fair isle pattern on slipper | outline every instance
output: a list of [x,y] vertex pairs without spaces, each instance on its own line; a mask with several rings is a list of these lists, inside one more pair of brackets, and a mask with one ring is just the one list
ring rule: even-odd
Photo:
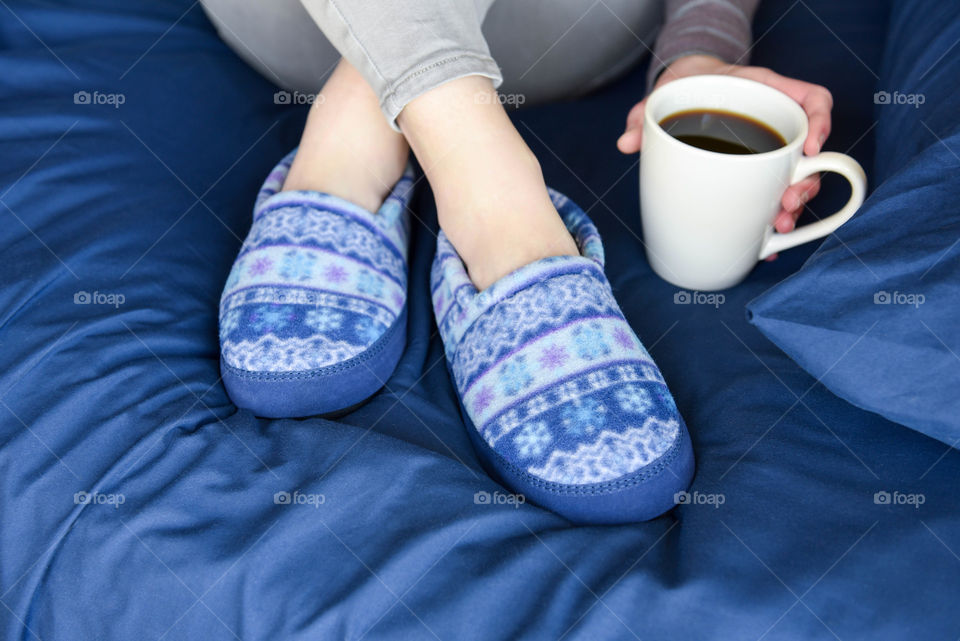
[[[434,309],[454,381],[472,427],[493,456],[493,466],[534,487],[513,487],[518,491],[600,494],[649,478],[654,469],[665,466],[688,437],[674,401],[658,369],[620,311],[603,270],[603,247],[595,226],[578,206],[561,194],[551,191],[553,202],[581,250],[581,256],[544,258],[514,271],[480,293],[474,287],[459,256],[441,232],[431,280]],[[677,481],[666,486],[686,486],[679,473]],[[564,508],[547,504],[562,513]],[[539,497],[542,505],[551,499]]]
[[[298,383],[324,376],[326,368],[335,368],[360,357],[379,342],[405,316],[409,222],[407,207],[414,180],[412,167],[408,167],[376,214],[335,196],[313,191],[280,191],[297,150],[293,151],[271,172],[257,196],[253,224],[228,277],[220,303],[220,337],[223,368],[228,389],[237,404],[257,411],[264,405],[271,406],[263,415],[301,415],[339,410],[321,401],[316,408],[298,392],[291,406],[289,384],[276,401],[258,397],[278,394],[278,388],[258,394],[255,383]],[[385,382],[395,366],[365,358],[357,370],[368,379],[372,373]],[[360,394],[372,394],[369,381],[352,395],[349,377],[340,366],[346,401]]]

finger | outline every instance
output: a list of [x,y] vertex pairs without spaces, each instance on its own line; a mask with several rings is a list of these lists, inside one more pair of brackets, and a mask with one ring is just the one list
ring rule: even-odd
[[634,106],[628,114],[627,119],[626,130],[617,141],[617,146],[620,151],[625,154],[630,154],[639,152],[642,145],[643,121],[645,102],[644,100]]
[[620,152],[626,154],[632,154],[641,151],[643,134],[642,128],[636,128],[626,131],[617,141],[617,147]]
[[811,176],[788,188],[781,199],[781,210],[774,219],[774,228],[781,233],[787,233],[795,228],[796,222],[802,213],[804,206],[819,192],[820,186],[819,176]]
[[778,257],[778,253],[774,253],[766,258],[764,262],[770,262],[775,261]]
[[823,88],[823,92],[817,91],[813,92],[811,99],[802,105],[807,114],[809,122],[808,136],[804,144],[804,153],[809,156],[820,152],[831,131],[831,120],[832,98],[827,90]]
[[784,211],[792,212],[801,210],[820,190],[820,177],[818,175],[808,177],[788,187],[783,194],[781,201],[781,205]]
[[792,212],[781,210],[777,215],[774,221],[774,229],[779,233],[787,233],[793,230],[800,212]]
[[833,105],[832,95],[826,88],[815,85],[810,85],[807,95],[800,103],[807,115],[809,123],[808,135],[804,145],[804,154],[813,155],[820,152],[831,130],[831,112]]

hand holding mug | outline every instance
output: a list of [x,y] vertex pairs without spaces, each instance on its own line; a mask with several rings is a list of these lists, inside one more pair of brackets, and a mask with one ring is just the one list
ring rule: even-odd
[[[864,200],[867,180],[861,166],[851,157],[830,151],[804,155],[804,149],[819,148],[819,137],[810,138],[810,115],[794,98],[768,84],[730,74],[696,74],[661,85],[645,100],[640,171],[640,199],[645,251],[652,269],[665,280],[687,289],[706,291],[729,288],[746,277],[756,263],[780,251],[826,236],[852,217]],[[833,171],[845,177],[852,188],[848,202],[836,213],[787,232],[775,230],[772,223],[783,206],[784,192],[807,182],[822,171]]]
[[[728,64],[715,57],[704,55],[691,55],[676,60],[663,71],[655,85],[655,89],[680,78],[703,74],[730,75],[760,82],[774,88],[790,97],[802,107],[809,121],[809,130],[803,145],[804,155],[811,156],[818,154],[830,133],[833,101],[830,92],[822,86],[782,76],[766,68]],[[820,186],[819,175],[812,175],[786,188],[780,201],[780,210],[775,219],[774,226],[777,232],[786,233],[793,230],[805,204],[819,192]],[[644,109],[648,100],[644,99],[633,107],[628,114],[625,131],[617,141],[617,146],[622,153],[631,154],[640,151],[643,138]],[[775,258],[774,254],[766,259],[771,260]]]

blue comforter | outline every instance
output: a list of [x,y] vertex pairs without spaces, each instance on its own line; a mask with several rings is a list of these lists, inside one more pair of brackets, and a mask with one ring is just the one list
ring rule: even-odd
[[[436,226],[427,192],[420,193],[413,245],[408,348],[393,378],[368,404],[338,420],[261,420],[231,405],[218,378],[217,305],[223,282],[250,221],[252,200],[265,174],[297,141],[304,109],[274,104],[274,89],[223,46],[197,5],[184,0],[6,0],[0,8],[0,603],[0,639],[206,639],[956,639],[960,634],[960,514],[957,509],[960,452],[835,397],[745,321],[744,304],[797,269],[813,247],[794,250],[759,268],[718,305],[674,304],[677,291],[650,272],[639,242],[636,159],[620,156],[613,146],[627,110],[641,94],[642,69],[593,97],[515,113],[515,120],[544,165],[548,181],[587,208],[605,238],[609,276],[629,319],[665,373],[692,433],[699,469],[687,503],[653,522],[619,527],[577,527],[533,505],[484,503],[482,496],[502,490],[482,471],[465,433],[430,310],[427,282]],[[830,146],[872,165],[872,96],[886,28],[886,3],[770,0],[757,17],[754,62],[830,86],[838,103]],[[840,186],[828,183],[817,210],[830,211],[843,197]]]

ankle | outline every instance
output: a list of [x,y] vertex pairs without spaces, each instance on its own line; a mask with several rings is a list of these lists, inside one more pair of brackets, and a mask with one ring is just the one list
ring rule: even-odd
[[535,156],[514,127],[497,100],[490,99],[495,92],[487,78],[470,77],[448,83],[410,103],[400,117],[400,125],[427,174],[436,198],[440,226],[463,260],[475,285],[482,290],[519,267],[549,256],[579,254],[574,241],[554,208],[547,192],[540,166]]
[[500,168],[504,171],[464,172],[459,179],[438,189],[437,203],[439,224],[464,261],[471,278],[478,289],[484,289],[512,271],[540,259],[552,256],[579,254],[576,244],[551,202],[537,164],[525,168],[530,172],[525,174],[519,167],[512,168],[490,158],[485,168]]
[[406,150],[357,149],[345,141],[331,140],[300,149],[283,185],[283,190],[307,190],[328,193],[353,203],[369,211],[376,212],[404,171],[407,160]]
[[537,231],[532,230],[533,225],[527,225],[522,222],[510,226],[523,229],[508,229],[504,226],[497,226],[495,231],[479,234],[473,233],[460,238],[459,246],[451,237],[451,242],[457,250],[466,267],[472,282],[481,291],[489,287],[497,281],[520,268],[547,257],[579,255],[573,239],[565,229],[561,230],[550,229],[545,226]]
[[376,211],[404,171],[409,155],[409,148],[403,136],[391,128],[380,110],[377,98],[360,74],[343,60],[328,80],[309,114],[298,152],[283,186],[283,190],[308,190],[325,192],[345,199],[371,211]]

